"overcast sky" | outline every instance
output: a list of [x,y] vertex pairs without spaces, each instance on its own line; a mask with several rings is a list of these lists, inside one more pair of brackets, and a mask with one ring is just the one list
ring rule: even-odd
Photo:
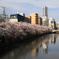
[[[28,13],[38,13],[40,17],[41,15],[42,17],[42,7],[47,6],[48,8],[48,17],[51,18],[52,17],[53,19],[54,17],[57,22],[59,21],[59,0],[0,0],[0,6],[5,6],[6,8],[6,12],[8,15],[13,14],[17,12],[24,13],[26,14],[26,16],[30,14]],[[0,8],[0,13],[2,13],[3,9]]]

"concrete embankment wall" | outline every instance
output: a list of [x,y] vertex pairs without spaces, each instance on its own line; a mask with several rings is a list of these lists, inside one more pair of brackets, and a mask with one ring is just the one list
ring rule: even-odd
[[8,42],[20,40],[23,40],[32,36],[44,34],[52,32],[52,29],[47,26],[42,26],[34,24],[35,25],[24,22],[17,22],[13,23],[7,22],[2,22],[4,23],[0,23],[0,38],[3,38],[1,39],[0,40],[0,42]]

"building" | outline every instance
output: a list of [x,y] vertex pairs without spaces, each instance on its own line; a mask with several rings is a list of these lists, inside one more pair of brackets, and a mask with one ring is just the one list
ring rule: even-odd
[[59,29],[59,23],[58,21],[56,25],[57,29]]
[[56,23],[54,18],[50,18],[49,21],[49,27],[53,28],[51,29],[56,29]]
[[48,17],[48,9],[47,11],[48,8],[46,6],[42,8],[42,17],[44,17],[44,16]]
[[45,16],[43,17],[42,18],[42,25],[47,26],[48,26],[49,20],[47,19],[49,18]]
[[18,14],[25,17],[25,13],[21,13],[17,12],[16,14]]
[[25,17],[25,13],[18,13],[21,15]]
[[10,15],[10,20],[8,21],[13,22],[25,22],[30,23],[31,19],[31,17],[29,16],[26,17],[17,13],[18,14],[14,14]]
[[38,14],[36,13],[30,13],[30,15],[29,15],[31,18],[31,24],[38,24]]
[[25,17],[19,14],[14,14],[10,15],[10,20],[8,21],[13,22],[18,22],[22,21],[23,22]]
[[4,22],[4,18],[2,14],[0,14],[0,22]]
[[48,8],[46,6],[42,8],[42,25],[48,26],[48,21],[49,23],[48,16]]
[[38,17],[38,24],[41,25],[42,25],[42,18],[40,17]]
[[27,16],[24,18],[24,22],[31,23],[31,16]]
[[0,14],[0,22],[4,22],[9,21],[9,19],[8,15],[5,16],[4,14]]

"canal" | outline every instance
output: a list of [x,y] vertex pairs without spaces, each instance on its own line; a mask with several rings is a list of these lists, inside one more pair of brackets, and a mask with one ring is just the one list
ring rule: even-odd
[[47,34],[49,35],[45,35],[38,37],[37,37],[33,39],[33,38],[28,41],[30,42],[25,41],[25,42],[18,43],[14,45],[3,47],[0,48],[0,59],[59,59],[59,34]]

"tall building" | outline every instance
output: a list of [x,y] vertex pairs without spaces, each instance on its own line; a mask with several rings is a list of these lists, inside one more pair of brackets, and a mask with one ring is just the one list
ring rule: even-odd
[[31,24],[38,24],[38,14],[36,13],[30,13],[31,19]]
[[46,6],[42,8],[42,25],[48,26],[48,21],[49,23],[48,16],[48,8]]
[[48,10],[46,9],[49,9],[45,6],[44,8],[43,6],[42,13],[42,18],[44,16],[48,17]]

